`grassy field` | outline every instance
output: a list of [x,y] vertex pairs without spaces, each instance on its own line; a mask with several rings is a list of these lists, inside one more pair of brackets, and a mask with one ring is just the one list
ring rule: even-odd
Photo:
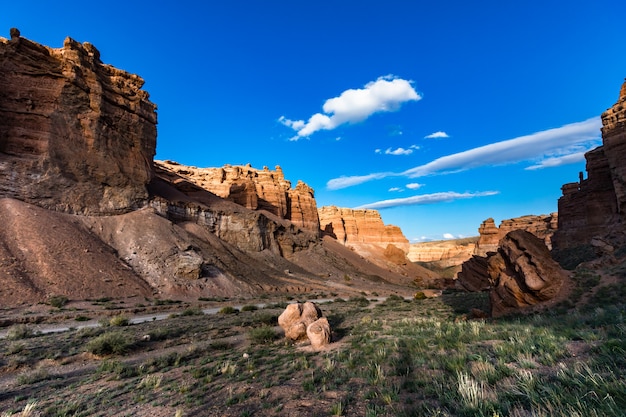
[[[319,304],[331,324],[334,340],[329,349],[316,353],[306,346],[286,342],[275,322],[286,303],[277,303],[260,309],[250,305],[239,310],[226,306],[216,315],[204,315],[198,308],[189,308],[162,321],[131,325],[121,316],[102,321],[105,326],[49,335],[36,335],[25,324],[12,327],[7,340],[0,340],[0,405],[1,415],[62,416],[371,416],[625,416],[626,410],[626,331],[623,284],[615,284],[593,292],[575,311],[566,302],[550,312],[495,320],[469,320],[466,315],[471,307],[487,309],[485,294],[446,292],[439,298],[412,300],[391,297],[383,302],[374,302],[362,297]],[[590,271],[581,271],[575,276],[580,289],[599,283]]]

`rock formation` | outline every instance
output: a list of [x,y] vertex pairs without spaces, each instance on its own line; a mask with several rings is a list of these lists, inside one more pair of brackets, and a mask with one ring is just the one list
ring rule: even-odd
[[439,267],[444,268],[460,265],[472,256],[478,237],[473,238],[457,239],[439,241],[412,243],[407,257],[414,262],[436,263]]
[[617,103],[602,114],[602,146],[585,153],[586,162],[587,180],[583,178],[583,173],[579,174],[579,182],[565,184],[562,188],[563,195],[558,202],[559,219],[558,230],[553,239],[555,249],[562,250],[590,243],[594,237],[599,236],[623,244],[625,240],[626,230],[626,81],[622,86]]
[[555,299],[562,289],[567,276],[564,270],[552,259],[549,251],[541,239],[524,230],[515,230],[508,233],[499,243],[497,252],[491,254],[487,257],[475,256],[469,261],[463,264],[463,271],[458,275],[457,283],[460,287],[470,291],[482,291],[489,290],[492,316],[496,317],[512,312],[516,312]]
[[289,220],[297,226],[317,233],[320,227],[315,198],[313,189],[300,180],[295,188],[291,188],[291,182],[285,179],[282,169],[278,165],[274,172],[265,167],[261,170],[255,169],[249,166],[232,166],[228,165],[220,168],[200,168],[184,166],[171,161],[154,161],[160,168],[174,173],[203,189],[210,191],[218,196],[253,210],[265,210],[281,218]]
[[307,331],[306,329],[307,336],[310,341],[311,345],[314,349],[318,350],[331,343],[331,332],[330,325],[326,317],[322,317],[307,326]]
[[557,227],[558,217],[557,213],[552,213],[549,215],[530,215],[504,220],[501,222],[499,227],[496,227],[493,218],[486,219],[479,227],[479,238],[474,249],[473,255],[485,256],[490,252],[494,252],[497,250],[499,241],[512,230],[524,230],[529,232],[543,240],[549,250],[552,246],[551,239]]
[[89,43],[81,44],[69,38],[65,39],[63,48],[50,48],[37,44],[19,36],[19,31],[11,30],[11,41],[0,37],[0,196],[11,197],[59,211],[88,214],[108,214],[125,212],[144,205],[148,197],[146,186],[152,175],[152,161],[156,147],[156,106],[149,101],[147,92],[140,90],[144,82],[141,78],[102,63],[97,49]]
[[293,341],[300,341],[307,338],[307,327],[322,317],[321,311],[317,305],[308,301],[304,303],[299,303],[289,304],[284,311],[278,318],[278,323],[285,333],[285,337]]
[[359,246],[364,244],[369,245],[375,245],[385,249],[390,243],[403,250],[405,254],[409,252],[409,241],[403,234],[399,227],[392,225],[384,225],[381,217],[378,211],[374,210],[358,210],[346,208],[340,208],[333,206],[325,206],[318,209],[321,230],[327,235],[334,237],[337,241],[358,251]]

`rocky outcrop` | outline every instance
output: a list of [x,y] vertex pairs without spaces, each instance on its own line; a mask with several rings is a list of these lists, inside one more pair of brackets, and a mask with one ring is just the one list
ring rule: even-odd
[[320,227],[315,198],[313,189],[300,180],[295,188],[291,188],[291,182],[285,179],[282,169],[278,165],[274,172],[265,167],[261,170],[255,169],[250,166],[232,166],[228,165],[220,168],[199,168],[186,166],[170,161],[154,161],[160,169],[172,172],[203,189],[211,192],[218,196],[252,210],[264,210],[284,219],[289,220],[297,226],[317,233]]
[[396,226],[384,224],[378,211],[374,210],[358,210],[346,208],[340,208],[333,206],[324,206],[318,210],[321,228],[324,234],[331,236],[344,245],[353,248],[358,251],[361,246],[366,245],[375,245],[385,250],[390,243],[401,249],[405,254],[409,252],[409,241],[402,233],[401,229]]
[[284,331],[285,337],[293,341],[299,341],[307,338],[307,328],[323,316],[318,306],[314,303],[308,301],[304,303],[299,303],[289,304],[284,311],[278,318],[278,324]]
[[515,312],[556,299],[560,294],[567,276],[564,270],[552,259],[549,251],[543,242],[532,234],[522,230],[516,230],[507,234],[502,240],[497,254],[490,258],[488,272],[493,281],[493,287],[490,292],[491,312],[494,318],[511,312]]
[[527,308],[553,300],[560,294],[567,276],[564,270],[552,259],[549,251],[542,240],[525,230],[513,230],[500,240],[497,251],[491,253],[485,257],[476,255],[464,264],[456,282],[457,286],[468,291],[490,291],[491,313],[494,318],[511,312],[522,311]]
[[511,231],[516,230],[524,230],[529,232],[543,240],[549,250],[552,246],[551,239],[557,228],[558,218],[558,213],[552,213],[549,215],[530,215],[503,220],[497,228],[493,218],[486,219],[479,227],[479,238],[473,252],[474,255],[485,256],[490,252],[495,252],[501,239]]
[[617,103],[602,114],[602,146],[585,153],[587,177],[585,180],[582,172],[579,176],[579,181],[562,185],[562,195],[558,202],[559,220],[558,231],[553,238],[555,250],[564,250],[590,243],[593,238],[597,236],[624,243],[626,232],[626,83],[623,83]]
[[146,186],[152,175],[152,161],[156,147],[156,106],[149,101],[147,92],[141,89],[144,82],[140,77],[102,63],[97,49],[89,43],[81,44],[67,37],[62,48],[48,48],[18,36],[19,31],[14,31],[11,41],[0,37],[0,196],[14,198],[59,211],[87,214],[109,214],[125,212],[144,205],[148,197]]
[[460,265],[472,256],[478,237],[473,238],[457,239],[450,240],[426,242],[412,243],[408,254],[408,259],[414,262],[436,263],[439,267],[444,268]]

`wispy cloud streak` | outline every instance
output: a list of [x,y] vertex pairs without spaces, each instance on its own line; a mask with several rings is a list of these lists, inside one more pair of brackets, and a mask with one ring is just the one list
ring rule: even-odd
[[464,199],[480,197],[491,196],[499,194],[499,191],[488,191],[471,193],[471,192],[460,193],[451,191],[449,192],[444,192],[420,195],[404,198],[384,200],[363,205],[355,208],[358,209],[381,209],[397,207],[401,206],[433,204],[443,202],[448,202],[460,199]]
[[[328,189],[336,189],[359,184],[374,179],[380,179],[392,176],[403,176],[411,178],[416,178],[431,175],[454,173],[489,165],[494,166],[511,164],[526,161],[535,161],[534,165],[528,169],[536,169],[576,162],[580,160],[581,148],[590,149],[600,143],[601,120],[598,116],[581,122],[573,123],[556,128],[538,132],[508,140],[498,142],[438,158],[426,164],[415,167],[399,173],[377,173],[355,177],[341,177],[341,183],[333,179],[327,183]],[[353,182],[352,178],[358,179]],[[350,184],[343,186],[337,185]]]

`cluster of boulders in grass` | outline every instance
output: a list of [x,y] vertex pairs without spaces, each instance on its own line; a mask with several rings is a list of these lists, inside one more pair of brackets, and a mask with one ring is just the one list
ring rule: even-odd
[[309,301],[302,303],[297,303],[289,304],[284,311],[278,318],[278,323],[284,331],[286,338],[295,341],[305,341],[308,339],[313,349],[320,349],[329,344],[331,340],[331,330],[328,320],[322,316],[322,312],[315,303]]

